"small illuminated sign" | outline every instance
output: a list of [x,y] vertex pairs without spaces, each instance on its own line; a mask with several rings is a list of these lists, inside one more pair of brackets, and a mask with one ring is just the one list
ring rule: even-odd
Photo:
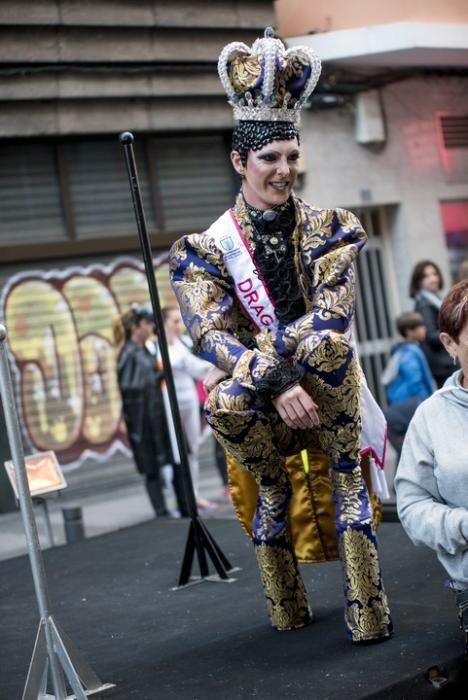
[[[66,488],[67,484],[60,467],[55,454],[52,450],[24,457],[28,481],[30,492],[33,497],[57,491]],[[16,498],[18,499],[18,493],[16,479],[15,469],[12,461],[6,461],[4,465]]]

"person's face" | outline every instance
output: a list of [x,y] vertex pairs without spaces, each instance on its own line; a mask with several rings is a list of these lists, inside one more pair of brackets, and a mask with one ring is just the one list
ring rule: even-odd
[[179,310],[174,310],[170,311],[165,321],[165,329],[168,339],[173,339],[183,334],[184,328],[182,317]]
[[437,292],[440,288],[440,279],[437,270],[432,265],[428,265],[424,268],[423,275],[420,285],[422,289],[425,289],[430,291]]
[[426,336],[426,325],[421,325],[407,331],[407,339],[413,341],[417,341],[415,342],[421,343],[425,340]]
[[147,319],[142,319],[132,327],[132,340],[140,345],[144,345],[149,338],[153,335],[154,331],[154,323]]
[[464,380],[466,385],[468,381],[468,322],[462,329],[459,335],[458,342],[457,342],[448,334],[443,331],[440,335],[441,341],[447,351],[453,359],[457,359],[463,372]]
[[231,158],[234,168],[242,176],[242,192],[248,204],[259,209],[266,209],[283,204],[288,200],[298,173],[298,161],[300,153],[296,137],[292,140],[274,141],[257,151],[248,151],[247,164],[243,166],[238,151],[232,151]]

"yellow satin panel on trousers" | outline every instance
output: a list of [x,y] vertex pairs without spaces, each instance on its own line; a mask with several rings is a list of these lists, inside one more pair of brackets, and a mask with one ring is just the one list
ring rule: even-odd
[[[315,563],[339,559],[337,539],[334,518],[334,506],[332,496],[332,487],[329,475],[328,461],[324,453],[319,450],[307,450],[306,467],[302,453],[286,458],[286,465],[292,489],[292,494],[289,506],[289,524],[293,549],[298,560],[305,563]],[[256,482],[250,472],[240,466],[231,455],[227,454],[228,475],[233,505],[241,525],[247,535],[251,537],[251,525],[255,510],[258,491]],[[373,527],[377,528],[381,520],[381,503],[372,491],[368,456],[363,456],[361,463],[364,478],[368,489],[373,513]],[[308,468],[307,474],[304,467]]]

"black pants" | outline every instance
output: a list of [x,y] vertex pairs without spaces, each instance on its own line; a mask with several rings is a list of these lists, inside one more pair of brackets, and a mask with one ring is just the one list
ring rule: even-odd
[[228,485],[228,480],[226,460],[226,456],[225,451],[221,444],[215,439],[215,457],[216,465],[223,483],[224,488]]
[[157,516],[167,516],[168,512],[162,488],[162,481],[159,473],[146,474],[146,486],[148,494],[154,510]]
[[388,437],[390,442],[396,451],[399,461],[403,444],[407,429],[416,409],[423,400],[421,397],[413,397],[392,404],[386,408],[384,412],[388,426]]

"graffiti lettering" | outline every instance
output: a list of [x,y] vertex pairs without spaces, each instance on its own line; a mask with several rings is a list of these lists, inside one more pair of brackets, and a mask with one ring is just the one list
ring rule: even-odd
[[[112,334],[112,320],[134,303],[148,303],[147,283],[142,266],[135,260],[121,259],[109,266],[96,265],[85,268],[71,268],[61,271],[26,274],[11,278],[3,293],[2,309],[9,336],[9,345],[16,371],[17,391],[25,436],[31,447],[38,450],[54,449],[62,465],[77,466],[87,457],[108,455],[126,443],[121,416],[121,404],[115,369],[116,355]],[[167,265],[157,262],[156,267],[163,303],[172,299],[168,284]]]

